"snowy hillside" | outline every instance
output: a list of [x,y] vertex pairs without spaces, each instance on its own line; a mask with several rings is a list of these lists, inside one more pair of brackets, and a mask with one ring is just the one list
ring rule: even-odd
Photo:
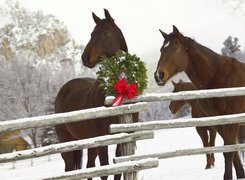
[[15,2],[11,0],[0,6],[0,54],[7,60],[11,60],[15,54],[21,53],[29,56],[34,53],[36,54],[39,59],[43,59],[51,61],[54,61],[54,59],[62,59],[69,58],[75,60],[80,60],[80,55],[83,48],[76,44],[71,36],[68,31],[66,26],[53,15],[44,15],[42,11],[32,12],[25,9],[20,4]]

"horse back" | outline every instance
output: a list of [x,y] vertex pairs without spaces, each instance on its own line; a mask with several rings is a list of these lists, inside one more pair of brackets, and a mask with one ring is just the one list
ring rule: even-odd
[[[91,108],[102,106],[104,105],[104,101],[105,97],[102,91],[98,88],[98,84],[96,79],[90,78],[76,78],[78,79],[73,79],[66,83],[60,90],[56,98],[55,103],[55,113],[60,113]],[[68,132],[74,139],[80,139],[93,137],[106,134],[108,131],[109,124],[113,122],[112,117],[106,118],[101,118],[82,121],[57,125],[56,128],[59,132],[64,133]]]
[[97,81],[95,79],[91,78],[76,78],[78,79],[73,79],[66,83],[60,90],[56,98],[55,103],[55,113],[67,112],[72,111],[90,108],[102,106],[104,105],[104,100],[105,98],[101,90],[99,90]]
[[[211,89],[222,88],[241,87],[245,86],[245,64],[233,58],[231,58],[227,57],[216,73],[215,77],[213,79],[210,83],[210,87]],[[236,96],[232,97],[214,98],[210,101],[206,99],[205,106],[206,106],[214,112],[210,113],[214,115],[227,114],[241,113],[245,112],[245,96]]]
[[[66,83],[60,90],[55,101],[55,113],[59,113],[72,111],[79,110],[104,106],[105,97],[103,93],[99,88],[98,83],[96,79],[90,78],[77,78],[79,79],[74,79]],[[119,123],[119,116],[109,116],[107,117],[101,118],[82,121],[57,125],[56,128],[59,131],[68,131],[70,135],[76,139],[87,138],[105,135],[109,133],[109,124],[115,124]],[[138,113],[133,113],[133,121],[138,123]]]

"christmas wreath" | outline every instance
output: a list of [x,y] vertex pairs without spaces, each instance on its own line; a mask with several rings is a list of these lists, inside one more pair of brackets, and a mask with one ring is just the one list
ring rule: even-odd
[[99,64],[99,69],[96,73],[97,75],[97,79],[99,83],[99,88],[103,90],[105,96],[117,96],[113,101],[113,106],[120,105],[124,97],[132,98],[143,93],[144,90],[147,86],[147,70],[144,62],[139,59],[136,55],[132,55],[126,52],[119,50],[121,51],[117,51],[115,55],[109,58],[102,55],[101,61]]

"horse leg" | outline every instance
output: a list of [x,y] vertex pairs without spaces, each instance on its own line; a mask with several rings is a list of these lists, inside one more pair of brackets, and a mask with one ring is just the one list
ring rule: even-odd
[[[245,136],[245,126],[243,125],[239,125],[239,130],[237,138],[239,144],[243,144],[245,141],[244,142]],[[245,154],[244,150],[242,150],[240,151],[240,155],[242,158],[242,162],[244,162],[245,155],[244,152]]]
[[[75,156],[80,154],[80,161],[78,160],[81,164],[81,153],[79,153],[75,151],[74,151],[69,152],[61,153],[61,155],[64,161],[65,165],[65,171],[69,171],[76,170],[76,168],[80,165],[76,165],[78,164],[76,161],[76,160],[78,157],[75,158]],[[60,124],[55,126],[56,132],[60,142],[66,142],[70,141],[75,140],[66,129],[65,126],[66,125]],[[81,168],[81,165],[80,166]]]
[[[210,137],[209,142],[210,148],[211,146],[214,147],[215,145],[215,141],[217,133],[217,131],[213,128],[210,127],[209,129],[209,133]],[[215,159],[214,154],[215,153],[211,153],[211,165],[214,166]]]
[[73,151],[73,156],[75,163],[75,169],[81,169],[82,167],[81,168],[82,164],[82,159],[83,153],[82,155],[83,151],[81,150],[75,150],[77,151]]
[[61,153],[61,155],[65,163],[65,169],[66,173],[68,171],[76,170],[76,168],[75,164],[76,164],[73,158],[74,156],[73,151],[69,152],[63,153]]
[[[87,168],[95,167],[95,160],[97,156],[97,148],[90,148],[88,149],[87,158]],[[92,178],[87,179],[90,180],[92,180]]]
[[86,167],[88,168],[95,167],[95,160],[97,156],[97,152],[96,148],[89,148],[88,151],[87,157],[88,155],[87,160],[87,166]]
[[[208,147],[209,146],[208,139],[209,139],[208,136],[207,128],[203,127],[196,127],[196,130],[200,137],[202,141],[204,147]],[[205,169],[210,169],[212,165],[212,161],[211,154],[206,154],[206,159],[207,163]]]
[[[238,124],[233,124],[231,125],[226,125],[222,127],[224,127],[224,131],[222,131],[226,133],[223,133],[224,145],[229,145],[236,144],[236,141],[238,129]],[[229,152],[227,153],[222,153],[224,154],[225,162],[225,168],[224,179],[232,179],[232,164],[234,157],[236,153],[237,152]],[[240,165],[238,165],[242,162],[237,162],[238,160],[236,156],[236,162],[235,169],[236,167],[236,172],[239,176],[244,178],[245,177],[243,167]]]
[[237,178],[239,179],[240,178],[244,178],[244,171],[243,166],[240,159],[238,151],[237,153],[236,151],[234,157],[233,162],[236,172]]
[[[122,145],[121,144],[117,144],[116,149],[116,157],[122,156],[122,150],[121,152]],[[115,180],[120,180],[122,175],[123,174],[115,174],[114,179]]]
[[[230,152],[226,153],[223,153],[225,161],[225,167],[224,180],[233,179],[232,176],[232,163],[234,156],[234,152]],[[229,144],[224,144],[227,145]]]
[[[99,147],[97,148],[97,152],[99,156],[100,164],[101,166],[106,165],[110,164],[109,163],[108,152],[108,146],[102,146],[104,147]],[[104,176],[100,178],[103,180],[107,180],[107,176]]]

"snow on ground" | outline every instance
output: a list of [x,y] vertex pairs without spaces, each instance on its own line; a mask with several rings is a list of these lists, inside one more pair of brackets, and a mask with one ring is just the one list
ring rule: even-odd
[[[206,159],[205,155],[201,155],[189,156],[165,159],[159,161],[159,167],[154,169],[146,170],[139,172],[139,180],[174,180],[178,179],[185,180],[219,180],[223,179],[223,172],[224,162],[222,153],[218,153],[214,155],[216,159],[214,168],[210,170],[204,170],[206,163]],[[171,151],[179,149],[192,148],[197,148],[202,147],[202,144],[200,138],[196,132],[195,128],[183,128],[179,129],[173,129],[161,130],[155,131],[155,138],[151,140],[143,140],[137,142],[137,153],[143,153],[164,152]],[[57,174],[59,172],[64,172],[64,164],[59,154],[55,154],[50,156],[50,161],[48,161],[48,156],[44,157],[38,158],[33,159],[33,166],[31,166],[31,160],[27,160],[19,161],[15,163],[15,169],[13,169],[13,163],[0,164],[0,174],[1,180],[8,180],[12,179],[19,180],[21,179],[26,180],[42,179],[42,177],[46,177],[53,174]],[[222,145],[223,141],[221,140],[220,136],[217,136],[216,141],[216,145]],[[114,156],[114,152],[115,146],[110,146],[110,152],[111,156]],[[111,175],[108,179],[114,179]],[[83,162],[86,163],[86,156]],[[86,151],[84,154],[86,155]]]

